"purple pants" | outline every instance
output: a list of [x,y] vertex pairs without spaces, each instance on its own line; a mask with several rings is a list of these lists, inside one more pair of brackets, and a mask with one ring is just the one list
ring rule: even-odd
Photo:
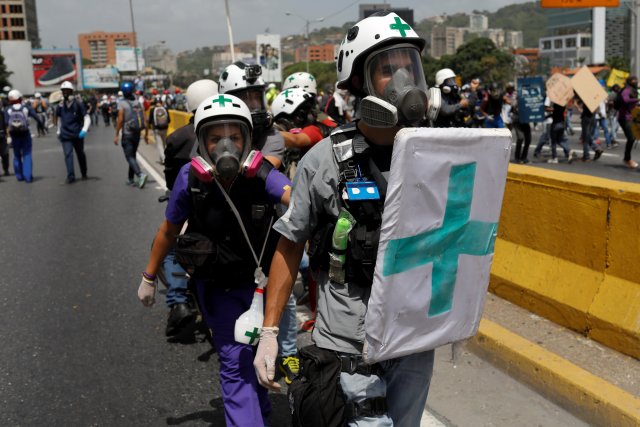
[[197,290],[204,320],[213,333],[213,341],[219,357],[220,367],[220,380],[227,426],[255,427],[268,425],[268,417],[271,413],[271,408],[266,389],[258,384],[253,364],[255,353],[255,347],[237,343],[234,338],[234,327],[236,319],[250,307],[255,287],[253,283],[249,284],[245,287],[226,290],[197,281]]

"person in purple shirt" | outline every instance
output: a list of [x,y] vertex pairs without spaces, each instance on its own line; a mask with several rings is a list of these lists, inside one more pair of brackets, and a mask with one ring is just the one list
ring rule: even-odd
[[618,121],[627,139],[625,148],[624,161],[625,165],[629,168],[634,169],[638,167],[638,163],[631,159],[631,153],[635,140],[631,126],[633,121],[632,114],[633,109],[638,105],[638,76],[631,76],[627,78],[626,85],[621,91],[620,96],[622,101],[618,113]]
[[[204,320],[215,338],[214,345],[220,359],[220,378],[226,423],[230,426],[268,426],[271,407],[267,397],[267,389],[259,385],[253,366],[255,346],[235,342],[234,329],[236,318],[249,309],[256,288],[255,277],[261,273],[268,274],[272,257],[280,235],[271,228],[276,219],[276,206],[281,203],[288,206],[291,186],[290,181],[265,160],[252,161],[256,152],[251,151],[251,135],[253,128],[250,111],[244,102],[233,95],[225,94],[206,98],[196,110],[194,122],[199,156],[181,168],[175,181],[163,223],[156,235],[138,291],[138,297],[145,306],[151,306],[155,302],[156,274],[165,256],[176,240],[184,224],[188,220],[187,231],[176,244],[176,256],[196,282],[197,297]],[[185,260],[180,243],[189,239],[207,248],[205,260],[193,258]]]

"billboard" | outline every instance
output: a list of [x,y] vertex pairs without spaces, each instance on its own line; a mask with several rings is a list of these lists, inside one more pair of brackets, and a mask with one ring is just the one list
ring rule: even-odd
[[545,84],[542,77],[528,77],[524,78],[518,78],[517,83],[517,97],[519,116],[520,123],[530,123],[543,122],[545,117],[544,105],[545,95]]
[[85,89],[108,88],[117,88],[119,85],[119,74],[118,69],[112,67],[108,68],[101,68],[83,69],[83,85]]
[[80,51],[75,49],[65,50],[59,50],[55,49],[51,50],[34,49],[32,53],[33,77],[36,91],[43,92],[51,92],[59,89],[60,84],[65,81],[69,81],[78,89],[82,89],[81,82],[81,66]]
[[258,62],[262,67],[262,77],[265,82],[274,82],[279,83],[282,81],[280,36],[272,34],[258,34],[256,38],[256,57],[258,58]]
[[[116,66],[120,72],[127,72],[131,71],[136,72],[136,57],[134,54],[134,48],[130,47],[118,47],[115,49],[116,55]],[[145,66],[143,56],[140,48],[137,49],[138,65],[138,70],[142,71]]]
[[620,0],[541,0],[541,8],[582,8],[605,7],[618,7],[620,4]]

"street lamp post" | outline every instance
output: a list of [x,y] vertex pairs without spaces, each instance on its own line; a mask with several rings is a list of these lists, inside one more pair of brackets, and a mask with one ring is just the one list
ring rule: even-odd
[[305,57],[306,61],[306,68],[307,74],[309,71],[309,27],[311,23],[322,22],[325,18],[317,18],[313,20],[310,20],[299,15],[291,12],[285,12],[285,15],[290,16],[295,16],[305,21],[306,24],[305,29],[306,51]]
[[130,6],[130,10],[132,29],[134,37],[134,53],[136,68],[136,75],[139,75],[139,67],[137,51],[137,36],[135,28],[134,17],[133,9],[132,0],[129,0]]

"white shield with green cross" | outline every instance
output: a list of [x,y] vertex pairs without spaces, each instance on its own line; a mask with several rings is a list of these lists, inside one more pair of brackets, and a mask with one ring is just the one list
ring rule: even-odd
[[379,361],[431,349],[470,337],[477,331],[487,290],[511,148],[511,133],[505,129],[447,129],[413,128],[400,131],[395,140],[373,286],[365,322],[367,347],[366,356],[370,361]]

